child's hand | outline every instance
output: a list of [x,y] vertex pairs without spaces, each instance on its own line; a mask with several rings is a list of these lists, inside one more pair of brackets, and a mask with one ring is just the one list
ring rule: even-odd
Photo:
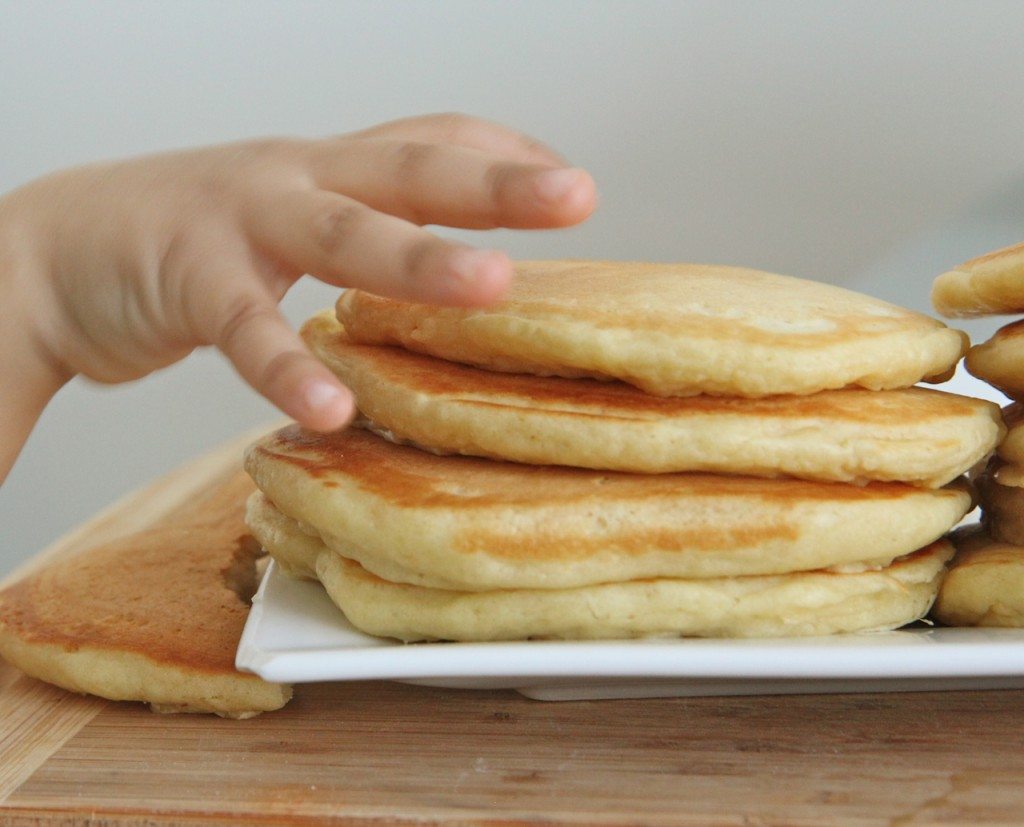
[[[470,228],[534,228],[568,226],[587,218],[596,203],[593,182],[584,171],[565,168],[561,158],[535,141],[500,126],[463,116],[441,115],[399,121],[359,133],[327,140],[263,140],[74,169],[39,180],[0,199],[0,290],[9,297],[0,343],[18,351],[0,367],[0,399],[34,384],[39,390],[34,413],[21,412],[23,432],[14,453],[52,393],[67,379],[79,373],[104,383],[132,380],[184,357],[198,345],[217,345],[254,388],[303,425],[324,431],[345,425],[353,410],[351,396],[327,369],[311,356],[277,310],[277,301],[302,274],[391,296],[441,304],[481,305],[499,299],[512,277],[506,255],[442,240],[421,228],[427,223]],[[0,480],[10,465],[0,450]]]

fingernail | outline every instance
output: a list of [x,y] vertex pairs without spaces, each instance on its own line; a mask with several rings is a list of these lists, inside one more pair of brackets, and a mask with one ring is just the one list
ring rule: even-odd
[[332,407],[345,398],[346,394],[337,387],[321,380],[314,380],[306,385],[303,392],[304,400],[310,410],[317,411]]
[[459,281],[465,283],[474,283],[487,278],[488,273],[495,265],[496,257],[505,255],[497,251],[484,249],[462,248],[452,252],[450,259],[451,270]]
[[572,191],[579,181],[583,170],[574,168],[558,169],[545,171],[537,175],[534,181],[534,187],[537,194],[542,200],[553,202],[559,201]]

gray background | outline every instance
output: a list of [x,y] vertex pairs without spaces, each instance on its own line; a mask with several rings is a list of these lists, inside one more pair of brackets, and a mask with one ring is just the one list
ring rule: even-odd
[[[97,159],[268,134],[324,135],[411,114],[458,109],[512,124],[546,140],[593,173],[601,191],[600,211],[579,230],[538,233],[495,233],[483,243],[504,246],[515,257],[599,257],[734,263],[844,284],[923,310],[934,274],[978,252],[1024,239],[1024,4],[1009,2],[399,2],[356,3],[180,2],[35,3],[0,0],[0,192],[56,168]],[[214,353],[198,353],[167,371],[127,387],[103,388],[75,380],[52,402],[0,494],[0,575],[120,495],[243,430],[276,417]],[[333,301],[336,291],[304,280],[284,301],[294,322]]]

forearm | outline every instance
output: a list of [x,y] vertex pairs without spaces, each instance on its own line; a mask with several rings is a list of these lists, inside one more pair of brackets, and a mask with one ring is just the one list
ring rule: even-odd
[[45,407],[70,376],[48,352],[43,340],[41,322],[50,315],[46,307],[49,291],[45,285],[33,281],[43,276],[36,272],[18,239],[18,228],[9,203],[0,198],[0,309],[0,434],[0,484],[5,479],[20,451]]

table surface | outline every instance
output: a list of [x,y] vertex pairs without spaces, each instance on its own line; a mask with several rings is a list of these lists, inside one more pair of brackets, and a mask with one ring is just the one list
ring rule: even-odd
[[[285,709],[242,722],[203,716],[153,714],[144,706],[75,695],[33,680],[0,662],[0,824],[299,824],[330,821],[506,824],[547,823],[742,825],[779,824],[1024,824],[1024,691],[687,698],[543,703],[506,691],[451,690],[378,682],[309,684],[297,687],[295,697]],[[143,526],[187,500],[202,483],[238,461],[239,446],[249,435],[128,497],[54,545],[16,574]]]

